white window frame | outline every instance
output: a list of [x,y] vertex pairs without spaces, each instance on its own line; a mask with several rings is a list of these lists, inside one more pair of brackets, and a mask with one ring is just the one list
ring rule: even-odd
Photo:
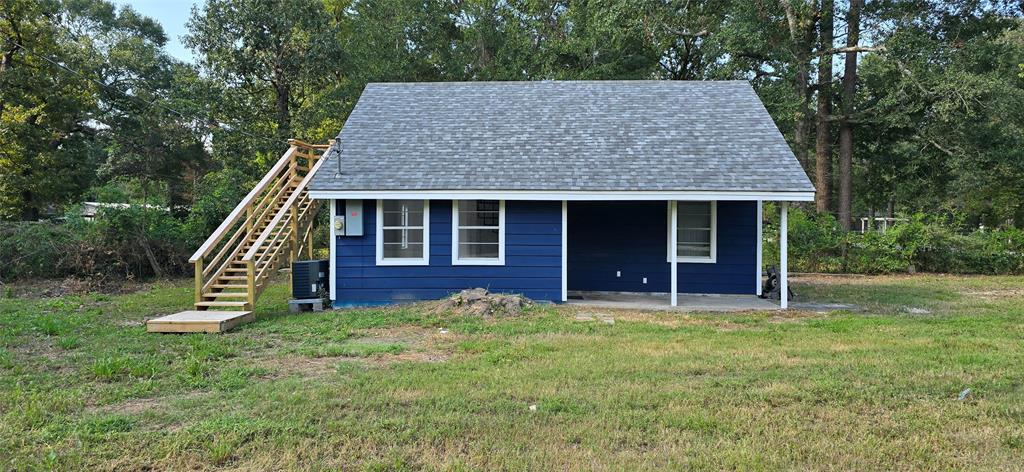
[[[710,235],[711,243],[709,257],[689,256],[677,256],[677,262],[688,263],[717,263],[717,201],[711,201],[704,201],[700,203],[710,203],[711,221]],[[671,263],[672,249],[671,237],[672,213],[673,205],[669,204],[667,210],[667,240],[666,261]],[[682,203],[694,203],[694,201],[679,201]],[[678,204],[675,209],[678,213]]]
[[[498,251],[498,258],[462,258],[458,256],[459,248],[459,200],[452,200],[452,265],[504,266],[505,264],[505,200],[499,200]],[[466,199],[469,200],[489,200],[487,199]]]
[[430,216],[429,208],[430,200],[423,200],[423,255],[419,258],[384,258],[383,253],[383,200],[378,198],[376,206],[376,264],[379,266],[418,266],[429,265],[430,249]]

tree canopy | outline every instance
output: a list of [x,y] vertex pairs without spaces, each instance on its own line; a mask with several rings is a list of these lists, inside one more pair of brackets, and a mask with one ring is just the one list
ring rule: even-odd
[[752,83],[820,192],[817,211],[835,214],[847,225],[854,217],[881,212],[923,212],[946,216],[969,225],[1024,227],[1024,6],[1008,0],[623,0],[209,0],[192,11],[185,42],[197,54],[197,64],[182,63],[166,54],[166,35],[157,22],[104,0],[3,0],[0,16],[0,219],[34,219],[59,212],[60,206],[91,198],[157,202],[177,208],[204,208],[196,184],[256,179],[284,148],[286,137],[322,142],[338,133],[365,84],[374,81],[641,79],[682,80],[745,79]]

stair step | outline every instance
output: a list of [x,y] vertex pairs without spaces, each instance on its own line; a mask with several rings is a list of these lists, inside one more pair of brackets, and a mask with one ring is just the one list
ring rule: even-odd
[[213,293],[204,294],[203,297],[212,298],[247,298],[249,293],[243,292],[217,292]]
[[247,289],[247,286],[243,284],[215,284],[211,285],[212,288],[227,289]]
[[221,280],[247,280],[247,276],[222,276],[217,279]]
[[195,306],[200,307],[244,307],[248,303],[244,301],[203,301],[195,303]]

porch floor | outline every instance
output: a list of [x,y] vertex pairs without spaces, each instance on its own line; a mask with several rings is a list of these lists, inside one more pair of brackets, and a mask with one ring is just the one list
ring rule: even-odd
[[762,299],[754,295],[704,294],[678,294],[676,307],[670,306],[670,295],[666,293],[601,292],[579,291],[569,291],[567,304],[572,306],[649,310],[730,312],[739,311],[762,310],[780,310],[778,301]]

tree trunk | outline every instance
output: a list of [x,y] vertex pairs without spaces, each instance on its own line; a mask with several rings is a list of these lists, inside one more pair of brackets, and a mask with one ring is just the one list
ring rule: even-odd
[[290,111],[289,107],[290,91],[290,84],[283,78],[279,78],[274,84],[276,96],[276,117],[278,136],[282,141],[292,138],[290,128]]
[[833,48],[833,26],[834,0],[821,0],[820,24],[819,61],[818,66],[816,152],[815,166],[816,174],[816,209],[818,213],[829,213],[831,200],[832,156],[830,121],[831,109],[832,54],[828,52]]
[[796,157],[803,167],[806,172],[810,173],[810,165],[808,155],[809,115],[809,100],[804,98],[809,94],[809,84],[808,71],[804,68],[804,64],[801,64],[797,72],[795,85],[796,93],[800,100],[799,105],[795,119],[794,141]]
[[797,75],[794,86],[798,101],[796,121],[793,139],[795,148],[792,150],[806,173],[811,167],[807,157],[807,150],[810,132],[811,98],[810,86],[811,52],[811,45],[814,35],[814,22],[803,24],[797,10],[789,0],[780,0],[785,16],[786,24],[790,30],[790,38]]
[[24,190],[22,193],[22,221],[35,221],[39,219],[39,210],[35,205],[33,193],[29,190]]
[[[838,218],[843,229],[849,230],[851,226],[853,134],[853,125],[851,118],[855,111],[856,88],[857,78],[857,52],[851,51],[846,53],[844,75],[842,80],[843,92],[842,116],[840,120],[839,143],[839,199]],[[858,45],[860,29],[860,11],[865,0],[851,0],[847,18],[848,27],[847,38],[847,47],[854,47]]]
[[808,158],[808,151],[810,120],[810,97],[809,76],[811,52],[811,46],[815,32],[814,21],[803,22],[789,0],[780,0],[786,14],[796,72],[794,87],[799,104],[795,118],[794,141],[794,154],[806,172],[810,173],[811,164]]

